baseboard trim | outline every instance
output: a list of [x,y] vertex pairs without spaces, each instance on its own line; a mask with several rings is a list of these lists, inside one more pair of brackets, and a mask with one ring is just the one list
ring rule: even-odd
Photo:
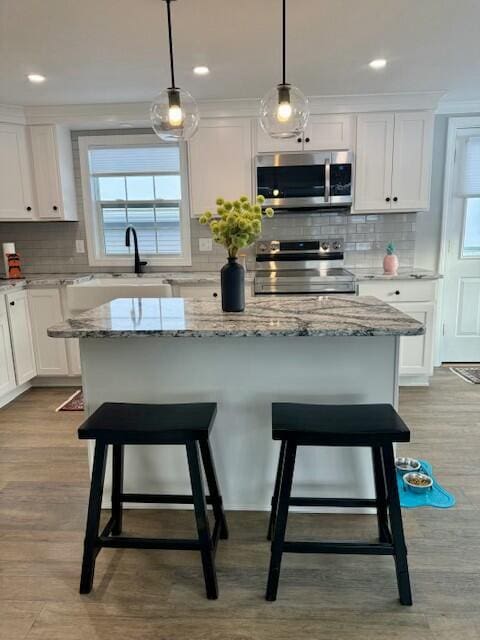
[[37,387],[73,387],[82,385],[82,381],[81,376],[38,376],[31,381],[32,386]]
[[0,398],[0,408],[6,405],[11,402],[30,388],[31,388],[31,381],[29,381],[17,387]]
[[430,377],[426,375],[413,375],[411,376],[405,375],[399,377],[399,387],[416,386],[430,386]]

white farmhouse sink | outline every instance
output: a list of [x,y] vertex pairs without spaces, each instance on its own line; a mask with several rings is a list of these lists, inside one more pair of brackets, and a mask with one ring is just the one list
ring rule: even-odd
[[66,295],[68,310],[70,314],[74,315],[110,301],[116,298],[133,297],[171,297],[172,293],[171,286],[162,278],[94,278],[88,281],[66,286]]

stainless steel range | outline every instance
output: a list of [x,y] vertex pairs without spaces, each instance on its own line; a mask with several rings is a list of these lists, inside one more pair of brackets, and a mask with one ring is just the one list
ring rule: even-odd
[[260,241],[256,243],[256,268],[254,282],[254,290],[256,295],[285,294],[283,295],[308,294],[326,295],[337,294],[355,294],[356,290],[354,274],[343,268],[343,238],[319,240],[272,240]]

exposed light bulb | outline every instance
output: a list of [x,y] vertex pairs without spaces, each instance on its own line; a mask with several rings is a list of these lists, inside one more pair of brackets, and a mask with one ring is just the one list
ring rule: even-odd
[[278,197],[279,195],[279,190],[275,188],[274,190],[273,188],[273,193],[272,191],[274,197]]
[[277,118],[279,122],[288,122],[292,115],[292,108],[290,102],[282,102],[278,104],[277,114]]
[[173,127],[178,127],[182,125],[184,119],[182,110],[180,106],[176,105],[169,106],[168,114],[168,118],[169,124]]

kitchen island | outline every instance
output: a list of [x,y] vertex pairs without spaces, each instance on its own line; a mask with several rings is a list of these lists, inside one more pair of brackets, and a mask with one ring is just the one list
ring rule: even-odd
[[[225,506],[230,509],[269,509],[279,445],[271,440],[271,402],[354,403],[390,403],[396,406],[398,399],[399,336],[421,335],[424,329],[422,324],[391,306],[372,297],[339,296],[258,297],[249,301],[244,313],[222,314],[219,301],[176,298],[135,298],[117,299],[48,330],[50,337],[80,339],[83,383],[87,416],[103,402],[126,402],[169,403],[213,401],[218,403],[218,411],[212,434],[212,445]],[[303,495],[338,497],[373,497],[373,481],[369,449],[300,448],[293,487]],[[129,446],[125,454],[125,491],[136,493],[189,493],[189,485],[185,451],[179,446]],[[110,492],[106,473],[105,506]]]

